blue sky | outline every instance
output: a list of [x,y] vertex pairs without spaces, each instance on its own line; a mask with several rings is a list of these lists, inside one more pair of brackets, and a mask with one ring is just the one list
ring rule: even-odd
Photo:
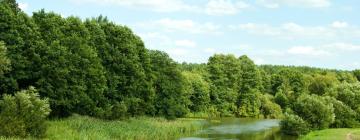
[[95,17],[101,14],[108,17],[111,21],[131,27],[137,35],[141,36],[147,48],[165,51],[175,60],[179,62],[207,62],[208,57],[216,53],[230,53],[238,56],[246,54],[259,64],[304,65],[325,68],[333,68],[350,70],[360,68],[360,1],[355,0],[231,0],[107,0],[18,0],[19,5],[26,13],[30,14],[43,8],[47,11],[53,11],[65,17],[73,15],[82,18]]

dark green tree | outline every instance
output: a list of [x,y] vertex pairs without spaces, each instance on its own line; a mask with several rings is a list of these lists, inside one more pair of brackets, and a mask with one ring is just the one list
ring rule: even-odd
[[227,55],[217,54],[209,58],[207,65],[209,75],[209,79],[211,84],[210,89],[210,95],[211,103],[217,107],[218,112],[223,116],[231,116],[237,111],[236,103],[237,97],[238,99],[239,82],[241,70],[239,62],[237,58],[233,55]]
[[209,83],[207,83],[201,75],[197,73],[185,71],[186,72],[182,72],[184,79],[185,92],[187,92],[190,99],[191,103],[189,106],[189,109],[193,112],[206,112],[208,107],[210,104],[210,96],[209,91],[210,93],[210,87]]
[[184,91],[183,78],[177,64],[170,58],[167,54],[160,51],[150,51],[151,63],[152,68],[151,68],[154,81],[154,86],[156,93],[155,105],[157,112],[156,114],[167,117],[167,118],[172,119],[183,116],[189,111],[188,108],[190,102],[188,94]]
[[0,42],[0,76],[4,74],[5,72],[10,70],[10,61],[7,57],[7,51],[5,45],[4,47],[4,43]]
[[355,77],[356,77],[359,82],[360,82],[360,69],[356,69],[358,70],[354,70],[353,73]]

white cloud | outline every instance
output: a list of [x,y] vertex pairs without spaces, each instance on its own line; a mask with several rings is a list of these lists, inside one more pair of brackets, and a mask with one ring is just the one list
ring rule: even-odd
[[20,9],[24,11],[28,9],[29,5],[26,3],[19,3],[18,5]]
[[169,48],[165,51],[171,55],[169,56],[173,56],[178,57],[179,56],[183,57],[189,53],[189,50],[188,49],[180,48]]
[[73,2],[78,4],[87,3],[93,3],[103,5],[114,5],[131,8],[136,9],[144,9],[157,12],[188,12],[204,14],[213,15],[232,15],[236,14],[242,10],[250,7],[250,5],[242,1],[236,0],[237,1],[231,0],[210,0],[205,3],[196,5],[187,3],[183,0],[70,0]]
[[182,32],[194,34],[221,34],[219,25],[216,25],[210,22],[202,23],[198,23],[192,20],[187,19],[185,20],[178,20],[167,18],[163,19],[153,21],[138,23],[137,25],[138,27],[154,29],[160,29],[167,32]]
[[257,0],[257,3],[267,8],[278,8],[282,6],[288,6],[299,7],[303,7],[318,8],[329,7],[331,4],[330,0]]
[[348,27],[348,23],[346,22],[338,21],[336,21],[332,23],[331,26],[335,28],[343,28]]
[[115,5],[138,9],[147,9],[158,12],[166,12],[185,11],[194,11],[198,10],[198,7],[186,4],[181,0],[72,0],[73,2],[80,3],[89,2],[98,4]]
[[329,44],[322,46],[322,48],[327,49],[331,49],[335,51],[360,51],[360,45],[356,45],[347,43],[332,43],[334,44]]
[[277,26],[273,26],[266,24],[249,23],[227,26],[231,30],[240,30],[245,31],[251,34],[258,35],[262,35],[269,36],[286,39],[323,39],[346,38],[355,38],[360,37],[360,28],[356,26],[350,26],[349,23],[336,21],[329,25],[319,26],[305,26],[301,25],[291,22],[287,23]]
[[279,30],[272,27],[268,25],[264,24],[248,23],[244,24],[234,25],[230,25],[229,28],[232,30],[244,30],[252,34],[258,34],[263,35],[276,36],[281,34],[281,32]]
[[190,40],[176,40],[175,43],[176,46],[183,47],[195,48],[196,47],[196,43]]
[[251,6],[242,1],[232,2],[234,1],[228,0],[210,0],[207,4],[205,10],[206,13],[210,15],[232,15],[236,14],[241,10],[249,7]]
[[331,44],[316,45],[318,46],[312,45],[314,46],[296,46],[292,47],[287,50],[287,53],[292,54],[302,55],[311,56],[330,56],[337,55],[342,56],[340,55],[354,52],[360,52],[360,45],[356,45],[348,43],[329,43]]
[[296,47],[292,47],[287,50],[288,53],[291,54],[299,55],[316,56],[327,56],[331,55],[331,53],[327,51],[310,46],[294,46]]

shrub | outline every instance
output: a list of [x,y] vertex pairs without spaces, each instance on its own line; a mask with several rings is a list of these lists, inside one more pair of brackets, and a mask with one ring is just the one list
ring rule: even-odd
[[4,95],[3,99],[0,102],[0,135],[8,137],[12,136],[23,137],[32,136],[36,137],[40,137],[44,135],[46,131],[46,127],[45,120],[49,114],[51,110],[47,99],[40,99],[38,94],[34,87],[30,87],[29,89],[18,92],[13,96],[9,95]]
[[359,124],[358,123],[356,120],[356,112],[342,102],[335,99],[336,98],[329,97],[325,97],[326,101],[333,104],[335,116],[335,120],[334,123],[331,124],[331,127],[336,128],[350,128],[355,127]]
[[112,115],[110,119],[121,119],[125,118],[125,117],[127,114],[127,109],[128,111],[127,107],[124,102],[116,102],[112,108]]
[[289,101],[285,94],[280,91],[281,92],[277,92],[275,95],[275,99],[274,99],[276,103],[280,105],[282,108],[286,108],[289,103]]
[[330,124],[334,122],[335,118],[334,109],[332,104],[327,102],[322,98],[320,96],[314,95],[302,95],[304,96],[300,96],[294,104],[293,107],[294,112],[308,123],[309,123],[311,128],[315,130],[328,128]]
[[308,123],[303,120],[303,119],[296,115],[292,114],[286,114],[285,117],[280,123],[281,132],[285,134],[298,136],[301,135],[308,133],[310,129]]
[[276,119],[277,118],[282,118],[282,116],[283,116],[281,107],[277,104],[273,102],[268,98],[271,98],[271,95],[270,97],[266,95],[262,95],[260,96],[261,104],[261,108],[260,106],[261,112],[264,116],[266,118]]

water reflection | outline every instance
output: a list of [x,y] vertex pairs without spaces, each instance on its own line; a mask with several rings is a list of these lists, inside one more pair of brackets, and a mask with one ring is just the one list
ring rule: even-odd
[[249,119],[229,118],[225,118],[217,121],[208,121],[207,128],[201,131],[197,132],[192,136],[183,138],[180,140],[210,140],[208,139],[215,140],[296,140],[296,137],[286,136],[288,135],[282,135],[279,130],[279,120],[267,119]]

